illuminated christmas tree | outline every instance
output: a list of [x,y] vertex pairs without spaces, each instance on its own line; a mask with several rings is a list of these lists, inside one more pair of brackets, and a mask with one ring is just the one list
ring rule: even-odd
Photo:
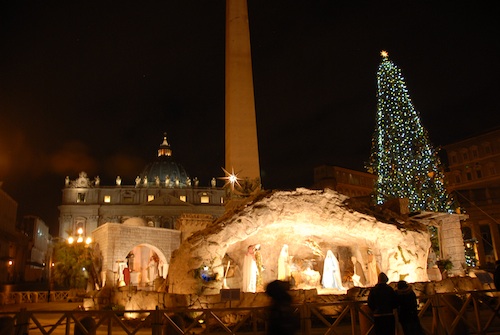
[[373,139],[371,156],[368,170],[377,175],[375,195],[377,204],[382,204],[389,200],[397,198],[408,198],[410,212],[423,211],[451,211],[451,205],[444,183],[444,173],[437,152],[431,144],[426,131],[420,122],[420,118],[412,103],[401,71],[388,57],[388,53],[382,50],[382,60],[377,73],[378,90],[377,95],[378,100],[377,107],[376,127]]

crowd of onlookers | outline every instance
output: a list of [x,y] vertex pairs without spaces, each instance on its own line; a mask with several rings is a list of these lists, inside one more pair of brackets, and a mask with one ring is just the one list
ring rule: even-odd
[[[395,290],[387,284],[388,278],[386,274],[382,272],[378,277],[378,282],[370,291],[368,298],[368,307],[372,310],[374,319],[374,329],[376,335],[383,335],[387,334],[394,335],[396,330],[397,320],[401,326],[405,335],[419,335],[424,334],[418,315],[418,304],[416,295],[411,287],[406,281],[402,280],[397,283],[397,289]],[[398,313],[393,313],[396,308]]]
[[[396,326],[399,321],[405,335],[424,335],[418,315],[418,309],[417,297],[410,285],[405,281],[398,281],[396,290],[387,284],[388,278],[386,274],[382,272],[378,277],[378,282],[370,291],[368,298],[368,305],[373,313],[375,335],[394,335],[396,332]],[[277,280],[268,284],[266,288],[266,292],[272,299],[272,303],[269,310],[268,329],[268,335],[274,335],[293,334],[298,332],[299,324],[293,314],[292,301],[291,297],[288,293],[289,286],[287,282]],[[397,309],[397,313],[393,312]]]

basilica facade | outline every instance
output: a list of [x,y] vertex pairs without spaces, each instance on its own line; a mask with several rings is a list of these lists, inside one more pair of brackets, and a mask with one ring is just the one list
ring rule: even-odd
[[[225,211],[226,193],[225,189],[217,186],[217,180],[213,178],[209,187],[201,187],[198,178],[192,179],[183,166],[172,159],[172,151],[165,135],[159,147],[157,158],[148,164],[138,175],[133,185],[124,185],[118,175],[114,185],[102,185],[98,176],[92,179],[83,171],[74,181],[67,176],[62,193],[62,203],[59,207],[59,234],[62,239],[84,242],[86,239],[101,252],[103,262],[100,270],[103,284],[108,281],[118,284],[123,281],[123,269],[127,267],[131,274],[132,282],[128,283],[139,286],[152,286],[154,279],[151,273],[156,277],[166,277],[171,252],[177,248],[183,238],[191,232],[202,228],[222,215]],[[151,262],[162,265],[157,269],[151,269]]]

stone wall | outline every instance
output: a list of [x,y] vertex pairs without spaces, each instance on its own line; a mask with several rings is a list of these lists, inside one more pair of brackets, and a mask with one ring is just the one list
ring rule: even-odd
[[180,230],[182,234],[182,241],[193,235],[194,232],[199,231],[206,228],[206,226],[214,221],[214,216],[209,214],[193,214],[183,213],[176,221],[176,229]]
[[[220,294],[206,295],[184,294],[173,294],[164,292],[136,291],[132,288],[122,288],[114,291],[112,302],[116,305],[122,306],[127,310],[154,310],[157,305],[160,309],[167,308],[180,308],[185,307],[194,309],[207,308],[241,308],[267,306],[272,302],[265,292],[253,293],[240,293],[239,299],[228,301],[224,300]],[[437,282],[419,282],[410,284],[418,298],[439,293],[472,291],[493,289],[490,285],[483,283],[476,277],[465,276],[448,278]],[[304,290],[293,290],[289,291],[294,304],[309,303],[327,303],[343,301],[366,301],[371,288],[365,288],[353,287],[345,294],[319,294],[316,289]],[[326,308],[321,312],[333,315],[337,314],[337,309],[331,306]],[[389,285],[396,289],[396,282],[390,282]],[[140,316],[131,314],[127,316],[133,318]]]
[[101,274],[107,283],[112,282],[116,279],[115,273],[117,272],[117,261],[125,261],[128,254],[136,245],[145,245],[156,251],[161,261],[169,264],[172,251],[178,248],[180,243],[180,231],[162,228],[158,228],[142,226],[128,226],[123,224],[111,223],[106,223],[92,232],[93,239],[102,256],[102,269]]

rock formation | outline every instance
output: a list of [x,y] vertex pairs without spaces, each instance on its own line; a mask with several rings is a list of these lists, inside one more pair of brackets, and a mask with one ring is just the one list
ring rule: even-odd
[[168,292],[183,294],[218,294],[222,287],[241,288],[243,260],[249,245],[260,244],[262,259],[261,285],[256,291],[262,291],[267,283],[277,278],[278,258],[283,245],[288,244],[292,285],[299,289],[322,288],[316,279],[307,281],[322,275],[324,255],[331,249],[340,262],[340,270],[347,289],[350,283],[352,272],[351,256],[355,256],[367,272],[368,258],[375,258],[379,270],[385,272],[391,281],[405,280],[409,282],[427,281],[427,257],[430,244],[429,235],[425,226],[398,222],[388,223],[366,213],[359,212],[348,205],[347,197],[331,190],[318,190],[298,189],[293,191],[262,192],[233,209],[213,223],[181,243],[180,247],[172,255],[168,280]]

